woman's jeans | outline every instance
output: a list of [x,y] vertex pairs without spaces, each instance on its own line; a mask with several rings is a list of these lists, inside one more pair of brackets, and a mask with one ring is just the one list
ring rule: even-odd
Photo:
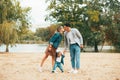
[[77,43],[75,44],[71,44],[70,47],[70,51],[71,63],[73,69],[79,69],[80,67],[80,51],[81,51],[80,47]]

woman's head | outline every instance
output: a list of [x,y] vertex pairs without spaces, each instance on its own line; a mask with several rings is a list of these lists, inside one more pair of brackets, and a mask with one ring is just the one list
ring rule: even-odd
[[63,26],[59,26],[57,29],[57,32],[63,33],[64,31],[64,30]]

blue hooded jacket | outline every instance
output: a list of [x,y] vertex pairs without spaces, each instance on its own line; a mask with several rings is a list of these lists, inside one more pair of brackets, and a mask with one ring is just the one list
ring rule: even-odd
[[57,49],[62,39],[62,35],[58,32],[57,32],[50,38],[49,43],[50,44],[55,48]]

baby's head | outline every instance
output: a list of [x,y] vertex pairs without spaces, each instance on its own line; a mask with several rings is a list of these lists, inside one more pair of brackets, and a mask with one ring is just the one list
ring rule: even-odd
[[62,54],[62,52],[58,51],[59,52],[55,52],[57,53],[57,57],[60,57]]

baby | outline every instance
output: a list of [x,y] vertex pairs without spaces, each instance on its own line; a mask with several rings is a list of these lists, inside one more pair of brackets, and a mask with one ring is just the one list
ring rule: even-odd
[[57,55],[55,63],[53,68],[52,73],[56,73],[56,69],[57,67],[62,71],[60,72],[65,72],[63,70],[62,63],[64,66],[64,56],[65,58],[64,54],[65,53],[63,53],[59,51],[60,52],[56,52],[56,56]]

